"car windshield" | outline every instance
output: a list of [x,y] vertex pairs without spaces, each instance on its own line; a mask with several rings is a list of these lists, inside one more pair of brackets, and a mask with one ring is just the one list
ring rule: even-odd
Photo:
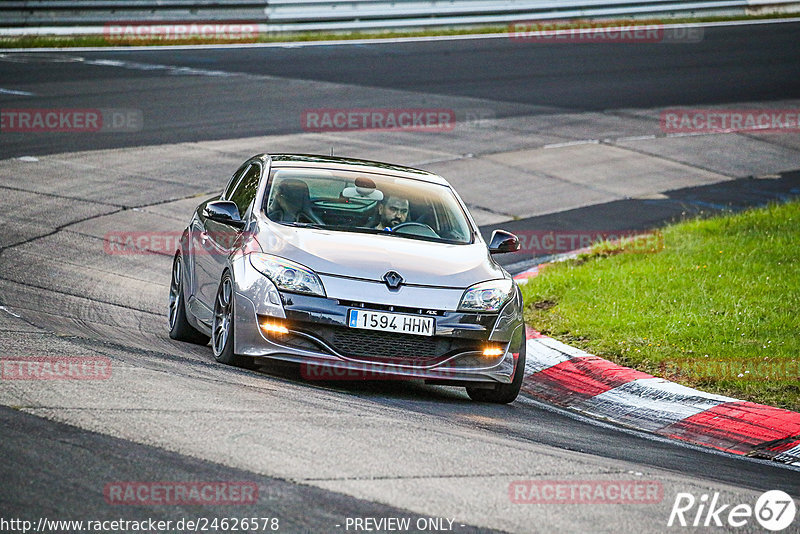
[[361,172],[347,172],[336,170],[300,168],[278,168],[272,170],[264,208],[267,215],[273,221],[292,226],[306,226],[336,231],[383,234],[399,237],[467,245],[473,241],[473,230],[461,206],[450,187],[418,180]]

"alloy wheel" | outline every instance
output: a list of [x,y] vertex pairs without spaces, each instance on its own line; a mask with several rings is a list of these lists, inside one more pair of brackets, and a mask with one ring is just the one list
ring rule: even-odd
[[224,350],[228,340],[232,318],[232,286],[231,279],[226,276],[221,283],[216,299],[215,305],[212,343],[215,355],[220,355]]

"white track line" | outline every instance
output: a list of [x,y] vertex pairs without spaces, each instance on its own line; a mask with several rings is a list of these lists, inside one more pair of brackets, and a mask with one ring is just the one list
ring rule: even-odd
[[0,94],[4,94],[20,96],[35,96],[35,94],[31,92],[1,88],[0,89]]
[[0,310],[1,310],[17,318],[21,318],[21,316],[12,311],[6,307],[4,306],[0,306]]

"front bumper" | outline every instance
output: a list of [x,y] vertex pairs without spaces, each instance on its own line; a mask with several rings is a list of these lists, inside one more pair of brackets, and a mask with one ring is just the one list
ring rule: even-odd
[[[268,358],[300,363],[303,375],[308,378],[378,379],[389,376],[427,379],[436,381],[473,383],[477,382],[508,383],[512,381],[518,356],[525,341],[521,297],[518,290],[498,313],[471,313],[392,306],[387,304],[310,296],[278,292],[269,280],[262,276],[246,276],[243,284],[236,279],[234,340],[235,353],[258,358]],[[353,308],[433,316],[436,324],[434,336],[387,333],[347,327],[347,313]],[[483,350],[488,347],[502,349],[498,356],[483,356]],[[288,332],[261,329],[261,323],[284,327]],[[275,305],[276,295],[280,300],[280,306]]]

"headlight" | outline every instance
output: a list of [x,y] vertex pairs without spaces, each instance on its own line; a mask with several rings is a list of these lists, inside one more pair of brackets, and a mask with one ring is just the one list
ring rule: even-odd
[[294,262],[266,254],[260,253],[251,253],[249,256],[251,265],[257,270],[269,278],[279,289],[291,292],[325,296],[324,288],[319,278],[313,271]]
[[508,299],[513,288],[513,281],[510,279],[503,279],[484,282],[474,285],[467,289],[462,297],[459,307],[460,311],[497,312]]

